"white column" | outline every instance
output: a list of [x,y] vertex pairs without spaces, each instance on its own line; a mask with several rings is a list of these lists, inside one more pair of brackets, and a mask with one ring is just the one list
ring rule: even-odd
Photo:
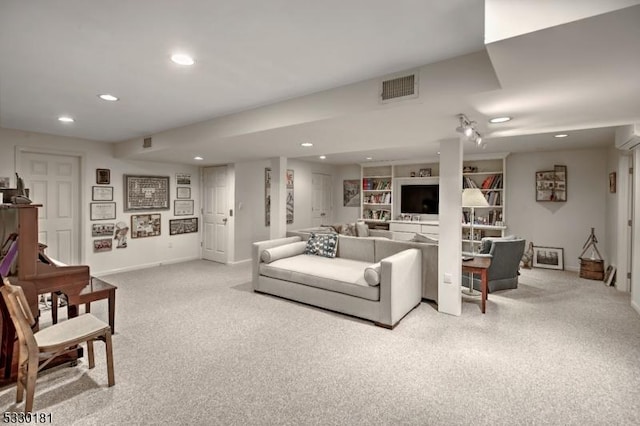
[[443,141],[440,144],[439,210],[438,278],[438,311],[458,316],[461,314],[461,304],[462,230],[461,226],[462,218],[462,175],[463,145],[464,135],[458,139]]
[[270,227],[270,239],[281,238],[286,236],[286,181],[287,157],[276,157],[271,159],[271,184],[270,188],[271,194],[271,205],[270,216],[271,220]]

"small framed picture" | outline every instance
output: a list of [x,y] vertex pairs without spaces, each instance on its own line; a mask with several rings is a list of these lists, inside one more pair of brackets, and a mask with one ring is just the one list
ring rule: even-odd
[[92,186],[92,201],[113,201],[113,187],[109,186]]
[[431,175],[431,168],[424,168],[419,170],[419,177],[430,177]]
[[198,218],[186,218],[184,219],[173,219],[169,220],[170,235],[175,235],[189,233],[194,233],[198,232]]
[[152,214],[131,215],[131,238],[142,238],[162,235],[161,234],[161,215],[156,213]]
[[110,184],[110,169],[96,169],[96,182],[97,184],[106,185]]
[[116,202],[91,202],[90,205],[90,220],[116,220]]
[[176,196],[179,199],[190,199],[191,197],[191,188],[189,187],[177,187]]
[[563,258],[563,248],[546,247],[534,246],[533,265],[533,267],[562,270],[564,269]]
[[612,193],[616,193],[616,172],[611,172],[609,175],[609,192]]
[[174,216],[188,216],[194,214],[194,200],[174,200]]
[[176,173],[176,183],[179,185],[191,185],[191,174],[189,173]]
[[113,250],[112,249],[112,239],[110,238],[102,238],[104,239],[99,239],[93,240],[93,249],[94,253],[104,252]]
[[420,215],[412,215],[411,217],[411,221],[415,221],[419,222],[421,218]]
[[114,229],[115,223],[99,223],[97,224],[92,224],[92,237],[103,237],[110,236],[108,237],[114,236]]

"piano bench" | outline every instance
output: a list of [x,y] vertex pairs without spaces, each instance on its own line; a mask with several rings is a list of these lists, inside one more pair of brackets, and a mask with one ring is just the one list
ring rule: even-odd
[[89,283],[83,288],[78,297],[77,303],[70,303],[66,295],[61,292],[52,292],[52,323],[56,325],[58,318],[58,297],[61,296],[67,299],[67,310],[70,304],[85,304],[85,313],[90,313],[90,304],[92,302],[108,298],[109,324],[111,328],[111,333],[115,335],[115,329],[114,325],[115,319],[115,292],[117,287],[107,283],[95,277],[91,277]]

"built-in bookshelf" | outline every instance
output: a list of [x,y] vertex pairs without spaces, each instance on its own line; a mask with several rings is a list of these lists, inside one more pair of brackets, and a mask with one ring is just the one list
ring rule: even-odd
[[362,167],[362,193],[361,218],[370,221],[378,221],[382,222],[391,220],[393,208],[393,165],[384,166]]
[[[436,182],[439,175],[439,165],[435,162],[400,164],[361,166],[362,177],[361,218],[370,223],[377,225],[387,223],[391,220],[399,221],[399,205],[394,204],[400,200],[395,200],[400,183],[413,182],[428,183],[428,179],[435,178]],[[472,159],[463,161],[463,188],[479,188],[484,194],[487,199],[489,207],[475,208],[474,217],[474,245],[477,249],[482,237],[491,236],[499,237],[504,236],[506,216],[505,201],[505,179],[506,175],[505,158],[482,159]],[[463,208],[462,234],[464,251],[471,251],[470,225],[469,221],[470,213],[469,208]]]
[[[486,197],[489,207],[476,207],[474,211],[474,230],[473,244],[477,249],[483,237],[503,237],[505,230],[505,158],[498,159],[467,161],[463,161],[463,188],[479,188]],[[471,251],[470,218],[470,209],[463,207],[463,251]]]

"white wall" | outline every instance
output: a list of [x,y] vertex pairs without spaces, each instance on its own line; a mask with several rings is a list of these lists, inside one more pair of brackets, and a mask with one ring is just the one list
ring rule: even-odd
[[556,0],[552,1],[530,0],[485,0],[485,44],[555,26],[609,12],[637,4],[639,0],[609,0],[605,1],[599,0]]
[[[235,226],[235,248],[234,259],[238,262],[251,259],[251,246],[253,242],[270,239],[270,229],[265,224],[265,182],[264,169],[271,166],[270,160],[256,161],[235,163],[235,207],[236,211]],[[294,222],[287,225],[287,230],[306,228],[312,226],[311,207],[311,201],[312,193],[311,189],[312,173],[323,173],[332,176],[334,184],[336,170],[335,166],[325,164],[308,162],[292,159],[287,159],[287,169],[294,170]],[[334,208],[336,204],[334,193]]]
[[[579,256],[589,235],[591,227],[595,227],[595,234],[599,242],[597,246],[606,263],[611,261],[606,242],[609,228],[606,224],[606,208],[608,189],[608,172],[607,149],[578,150],[512,154],[507,158],[507,204],[508,216],[506,220],[508,228],[507,233],[522,237],[538,246],[560,247],[564,249],[564,268],[579,271]],[[567,202],[535,202],[535,172],[546,170],[553,170],[554,165],[567,165]]]
[[[179,172],[192,174],[191,193],[196,215],[200,208],[200,181],[198,168],[191,166],[144,162],[134,162],[113,158],[113,144],[50,135],[4,129],[0,128],[0,150],[3,154],[0,158],[0,176],[12,176],[12,186],[15,186],[14,174],[16,170],[15,157],[16,147],[38,148],[45,152],[52,151],[82,156],[80,189],[81,193],[81,263],[90,265],[91,273],[95,275],[195,258],[200,258],[199,237],[198,233],[169,236],[169,219],[173,219],[173,204],[176,188],[175,174]],[[120,249],[113,248],[111,252],[93,253],[91,230],[91,223],[106,223],[122,221],[130,225],[131,213],[123,213],[123,174],[141,174],[170,176],[171,210],[158,211],[162,216],[161,236],[136,239],[128,238],[128,247]],[[89,220],[89,204],[91,200],[92,187],[95,183],[96,168],[107,168],[111,170],[111,184],[114,188],[114,200],[116,204],[116,221],[93,222]]]
[[334,178],[334,223],[348,223],[356,221],[360,216],[360,206],[356,207],[345,207],[343,200],[343,181],[356,179],[360,181],[361,175],[361,166],[357,164],[349,165],[336,167]]

